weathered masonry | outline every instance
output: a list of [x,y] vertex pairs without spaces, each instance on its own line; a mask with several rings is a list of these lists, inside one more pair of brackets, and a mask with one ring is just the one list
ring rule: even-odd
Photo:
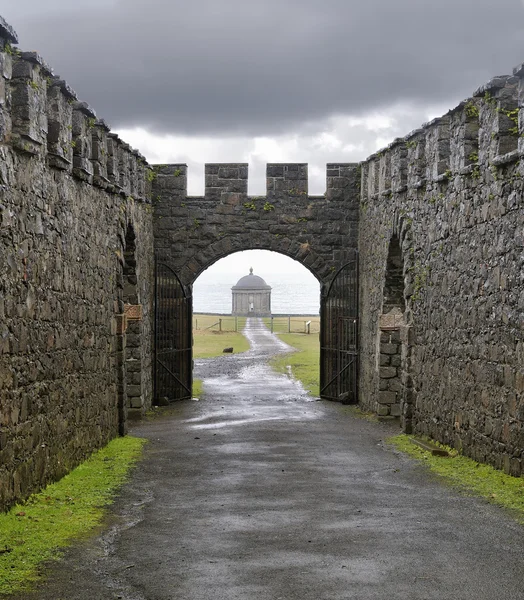
[[359,404],[384,416],[399,417],[402,428],[454,445],[468,455],[519,476],[524,470],[524,163],[524,69],[516,69],[513,76],[497,77],[445,116],[424,126],[358,165],[342,163],[328,165],[326,195],[309,196],[306,164],[268,164],[266,196],[247,196],[247,164],[207,164],[205,196],[189,197],[185,164],[149,166],[140,154],[118,138],[36,54],[17,51],[15,32],[0,19],[0,508],[6,507],[68,471],[95,449],[125,430],[129,417],[142,415],[154,402],[186,397],[191,393],[191,289],[198,275],[217,260],[239,250],[257,248],[277,251],[298,260],[316,276],[322,287],[322,396]]
[[360,396],[362,405],[381,414],[400,414],[405,430],[426,434],[458,448],[479,461],[488,462],[515,475],[523,474],[524,448],[524,164],[522,159],[524,147],[524,69],[516,68],[512,77],[496,77],[448,114],[395,142],[363,163],[360,228],[361,350]]
[[[143,158],[109,130],[86,104],[79,102],[67,83],[54,76],[38,54],[20,52],[12,48],[17,36],[5,23],[0,21],[0,248],[0,507],[5,507],[51,480],[59,478],[94,450],[125,430],[128,409],[142,412],[151,402],[151,349],[153,260],[151,204],[146,196],[147,166]],[[134,313],[126,335],[125,309]]]

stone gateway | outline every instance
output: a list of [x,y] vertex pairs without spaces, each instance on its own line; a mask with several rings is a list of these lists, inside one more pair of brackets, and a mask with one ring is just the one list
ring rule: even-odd
[[[359,164],[337,163],[327,165],[325,195],[309,196],[307,164],[268,164],[266,196],[247,196],[248,167],[244,164],[207,164],[204,197],[187,196],[187,165],[150,165],[112,131],[36,53],[19,51],[15,31],[0,18],[0,509],[6,508],[70,470],[109,439],[125,432],[129,418],[139,418],[160,397],[184,398],[191,394],[191,337],[192,285],[200,273],[219,259],[239,250],[258,248],[280,252],[304,264],[321,283],[321,396],[355,403],[380,415],[399,416],[402,428],[453,445],[467,455],[518,476],[523,474],[524,448],[524,67],[490,81],[449,113],[402,138]],[[264,309],[239,288],[239,295],[247,295],[248,313]],[[181,388],[171,396],[163,391],[179,384]]]

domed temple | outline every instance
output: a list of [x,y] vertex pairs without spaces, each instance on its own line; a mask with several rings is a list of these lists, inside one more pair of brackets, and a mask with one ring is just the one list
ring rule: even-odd
[[267,285],[263,278],[253,274],[253,268],[250,268],[250,273],[239,280],[236,285],[232,287],[232,316],[247,316],[266,317],[271,316],[271,286]]

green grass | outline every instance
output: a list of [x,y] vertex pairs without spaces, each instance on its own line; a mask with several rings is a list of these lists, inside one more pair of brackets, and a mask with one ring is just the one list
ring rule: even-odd
[[192,393],[193,397],[198,398],[202,397],[203,389],[203,384],[202,380],[198,379],[194,379],[193,382],[193,386]]
[[291,370],[294,377],[302,383],[305,389],[315,396],[319,396],[319,369],[320,349],[318,335],[292,334],[279,334],[280,339],[298,350],[292,354],[289,354],[276,357],[270,361],[271,366],[278,372],[287,373],[287,365],[291,366]]
[[524,524],[524,478],[512,477],[488,465],[480,463],[461,455],[455,450],[444,446],[450,453],[452,458],[435,456],[410,442],[410,436],[404,435],[399,435],[386,440],[401,451],[413,457],[427,465],[429,469],[446,479],[449,483],[466,491],[482,496],[493,503],[514,511],[518,521]]
[[62,549],[75,539],[86,534],[101,523],[107,506],[111,503],[117,490],[125,481],[130,469],[140,457],[145,440],[128,436],[115,439],[59,481],[48,486],[41,492],[30,497],[27,501],[12,508],[8,513],[0,514],[0,596],[26,590],[36,583],[42,575],[40,567],[44,561],[55,560],[60,557]]
[[250,346],[246,338],[241,333],[229,332],[221,332],[194,330],[193,335],[194,344],[193,347],[193,356],[195,359],[204,358],[209,358],[219,356],[223,354],[223,349],[227,347],[233,347],[235,354],[249,350]]

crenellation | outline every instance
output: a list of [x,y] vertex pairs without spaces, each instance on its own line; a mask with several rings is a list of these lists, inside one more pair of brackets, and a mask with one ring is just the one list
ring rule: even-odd
[[245,163],[233,163],[229,164],[223,163],[207,163],[205,166],[205,192],[204,196],[208,200],[221,201],[222,194],[233,193],[247,195],[248,183],[248,165]]
[[391,193],[391,169],[392,153],[390,149],[378,156],[378,193],[387,195]]
[[408,163],[407,159],[408,155],[408,149],[404,140],[396,140],[394,144],[391,148],[391,190],[395,193],[401,193],[405,191],[407,187],[408,173]]
[[72,171],[73,158],[72,133],[73,125],[72,127],[73,111],[72,102],[76,101],[76,95],[70,87],[63,81],[59,79],[52,79],[47,89],[47,111],[48,125],[47,148],[49,165],[60,170]]
[[92,151],[92,137],[91,132],[96,122],[96,115],[86,102],[75,101],[72,105],[73,109],[72,124],[72,139],[71,144],[73,151],[73,175],[78,178],[89,183],[93,183],[93,165],[91,161]]
[[114,193],[120,193],[121,188],[120,183],[119,156],[119,147],[120,139],[118,135],[110,131],[107,135],[107,175],[111,186]]
[[104,121],[100,119],[96,121],[91,129],[92,144],[91,151],[91,159],[93,170],[93,184],[106,190],[109,186],[108,171],[108,144],[107,137],[110,130],[109,126]]
[[426,160],[426,177],[427,181],[439,181],[447,176],[450,169],[450,120],[449,115],[436,119],[426,125],[426,142],[425,146]]
[[129,183],[129,194],[132,198],[136,198],[137,196],[138,183],[137,179],[138,175],[137,164],[137,155],[136,151],[132,148],[128,146],[128,161]]
[[0,15],[0,51],[5,51],[5,44],[18,44],[18,37],[15,31],[11,25],[9,25]]
[[12,69],[12,77],[10,81],[12,129],[11,144],[19,151],[34,155],[39,154],[43,155],[46,150],[48,126],[47,119],[47,80],[53,74],[39,55],[33,52],[28,53],[24,52],[13,56]]
[[426,182],[426,137],[424,129],[414,130],[406,139],[407,153],[407,176],[408,188],[413,189],[419,189],[425,186]]
[[367,192],[368,198],[373,199],[378,195],[379,174],[379,168],[378,161],[375,154],[368,160],[367,179]]
[[121,195],[127,197],[131,196],[131,166],[130,159],[131,147],[125,142],[121,140],[118,148],[119,162],[119,178],[121,190]]
[[0,52],[0,141],[2,143],[10,137],[12,128],[11,109],[11,86],[9,85],[12,75],[12,56],[4,52]]
[[518,140],[518,148],[521,155],[524,155],[524,83],[524,63],[514,69],[514,75],[518,80],[518,105],[519,109],[518,114],[518,129],[519,133]]
[[476,98],[471,98],[461,103],[449,113],[450,121],[450,169],[452,173],[466,174],[469,170],[472,174],[474,169],[478,166],[479,156],[479,137],[480,125],[479,120],[480,110],[479,106],[480,102]]
[[171,202],[171,198],[178,200],[187,197],[187,164],[178,163],[176,164],[154,165],[153,177],[151,183],[155,190],[153,193],[153,200],[157,205],[161,202],[163,204],[165,196],[167,202]]
[[519,144],[519,78],[514,76],[495,77],[476,91],[474,97],[482,99],[480,114],[479,153],[481,161],[485,164],[490,164],[496,162],[506,162],[505,158],[518,150]]
[[359,163],[329,163],[326,167],[326,200],[334,202],[354,202],[358,197],[360,189],[361,179],[361,172]]
[[149,202],[147,195],[148,195],[148,192],[146,184],[148,171],[149,171],[146,159],[138,152],[136,153],[137,159],[137,186],[136,195],[138,200],[144,202]]
[[266,187],[268,199],[273,199],[284,195],[308,198],[308,167],[307,163],[268,163],[266,167]]

